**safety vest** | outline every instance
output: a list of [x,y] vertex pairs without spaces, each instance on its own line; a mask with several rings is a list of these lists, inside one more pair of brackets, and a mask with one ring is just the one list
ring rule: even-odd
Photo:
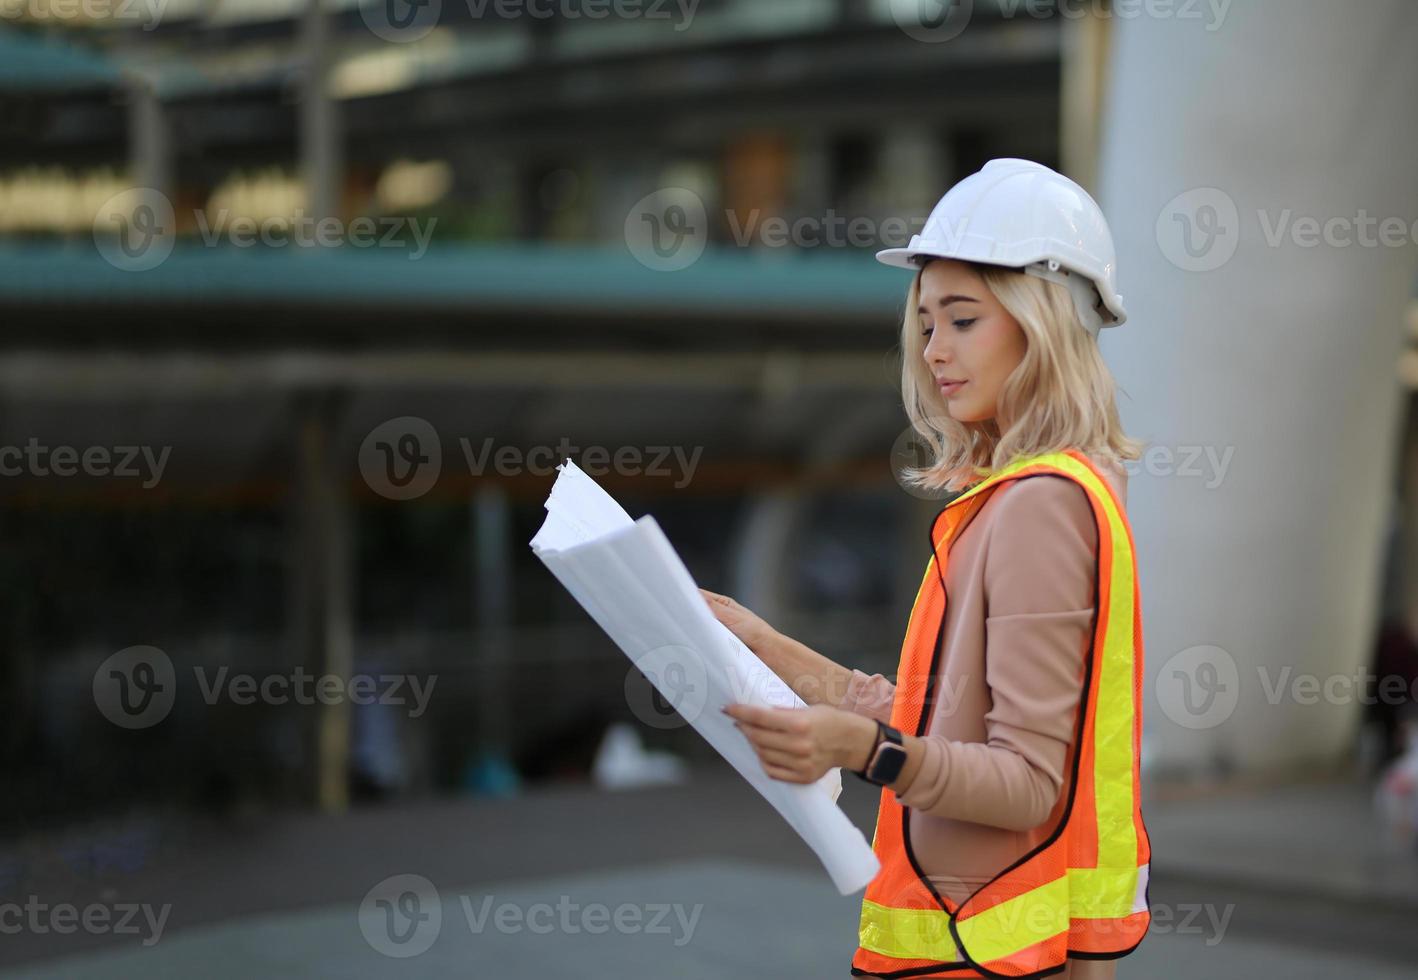
[[922,736],[927,729],[946,605],[946,561],[953,536],[1004,482],[1045,474],[1070,478],[1086,491],[1097,527],[1096,614],[1087,658],[1068,791],[1050,816],[1058,822],[1050,837],[956,904],[938,891],[917,863],[909,843],[908,812],[889,787],[883,787],[873,841],[882,869],[865,890],[852,973],[899,977],[1042,977],[1064,970],[1067,957],[1109,959],[1129,954],[1143,939],[1151,922],[1147,894],[1150,847],[1139,804],[1139,762],[1143,653],[1138,592],[1130,526],[1106,479],[1082,453],[1070,450],[1015,461],[952,500],[936,517],[931,531],[932,554],[912,608],[900,660],[891,724],[905,733]]

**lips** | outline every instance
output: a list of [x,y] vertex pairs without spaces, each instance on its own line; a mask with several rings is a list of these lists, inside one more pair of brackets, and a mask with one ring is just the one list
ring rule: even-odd
[[938,386],[943,395],[948,397],[959,391],[967,381],[963,380],[955,380],[943,379],[938,382]]

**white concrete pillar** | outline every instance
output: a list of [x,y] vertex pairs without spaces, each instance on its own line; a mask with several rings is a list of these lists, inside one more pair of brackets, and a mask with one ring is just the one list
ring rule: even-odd
[[[1102,336],[1103,350],[1126,394],[1120,402],[1127,429],[1158,447],[1131,479],[1129,508],[1139,550],[1148,669],[1147,730],[1160,768],[1229,763],[1249,770],[1336,760],[1347,752],[1362,706],[1337,676],[1367,669],[1378,602],[1382,539],[1399,443],[1401,319],[1418,267],[1414,225],[1418,218],[1418,6],[1403,0],[1374,0],[1359,6],[1292,0],[1203,5],[1188,18],[1185,5],[1130,4],[1131,17],[1115,11],[1099,200],[1115,229],[1129,323]],[[1314,674],[1322,689],[1312,694],[1304,675]]]

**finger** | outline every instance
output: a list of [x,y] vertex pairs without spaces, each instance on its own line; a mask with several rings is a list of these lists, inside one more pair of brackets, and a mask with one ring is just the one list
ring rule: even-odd
[[804,736],[753,726],[739,726],[755,745],[767,749],[799,755],[805,755],[812,750],[812,741]]
[[758,706],[739,703],[725,706],[724,712],[737,720],[764,728],[795,733],[803,733],[806,729],[806,720],[800,713],[800,709]]
[[793,769],[769,764],[764,764],[764,770],[770,777],[783,781],[797,783],[804,783],[810,781],[804,775]]
[[758,756],[764,763],[791,769],[795,769],[801,766],[807,754],[773,749],[761,748],[758,752]]

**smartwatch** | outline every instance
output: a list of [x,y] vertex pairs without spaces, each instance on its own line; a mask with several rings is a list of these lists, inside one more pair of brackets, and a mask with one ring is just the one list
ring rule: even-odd
[[906,760],[901,731],[879,721],[877,741],[866,765],[857,775],[872,784],[884,786],[893,782],[898,778]]

